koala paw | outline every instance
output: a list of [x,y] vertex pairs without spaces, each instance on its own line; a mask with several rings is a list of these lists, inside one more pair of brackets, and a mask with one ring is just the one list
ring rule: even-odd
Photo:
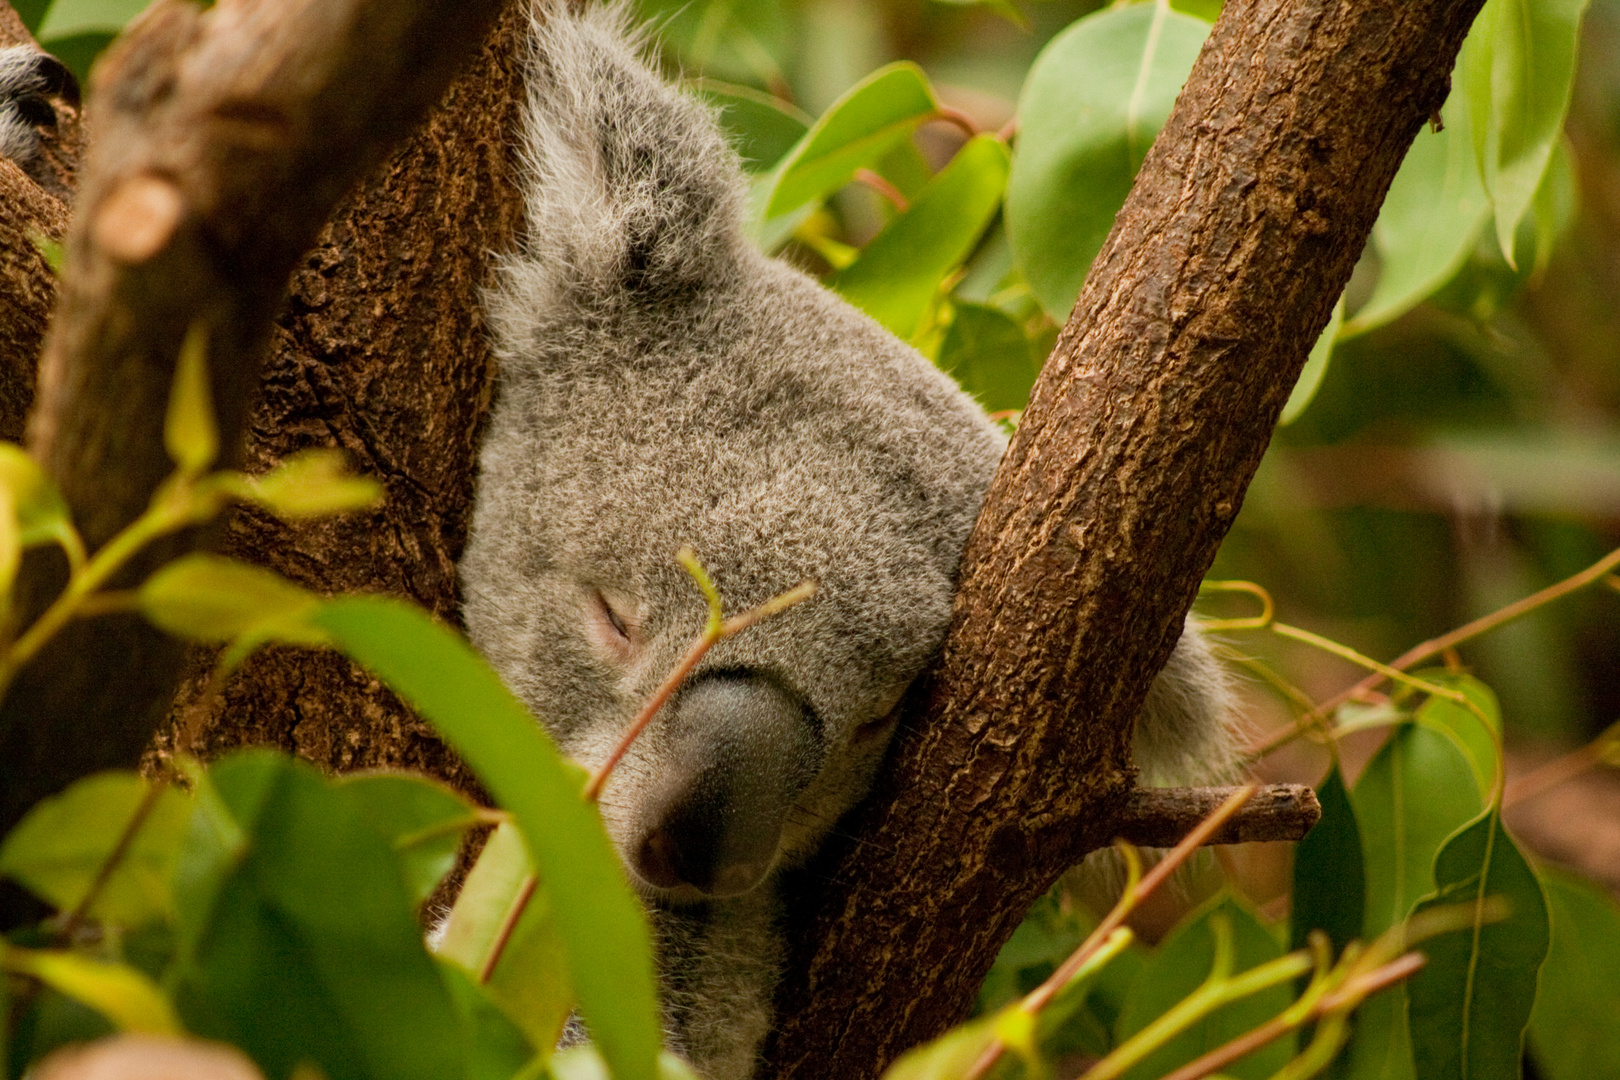
[[76,107],[79,102],[79,86],[72,72],[56,58],[26,46],[0,47],[0,157],[10,158],[32,176],[43,146],[40,128],[54,128],[58,118],[52,98],[58,98]]

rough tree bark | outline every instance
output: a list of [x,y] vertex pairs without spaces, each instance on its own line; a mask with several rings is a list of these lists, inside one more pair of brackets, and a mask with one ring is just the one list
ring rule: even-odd
[[1300,368],[1365,244],[1385,193],[1413,137],[1445,100],[1452,63],[1482,0],[1228,0],[1175,108],[1151,151],[1042,373],[968,545],[952,628],[932,687],[853,827],[809,869],[793,921],[798,948],[778,996],[779,1027],[767,1053],[769,1077],[874,1077],[900,1052],[958,1020],[1027,905],[1085,853],[1110,842],[1132,790],[1128,734],[1152,677],[1168,658],[1199,583],[1236,512]]

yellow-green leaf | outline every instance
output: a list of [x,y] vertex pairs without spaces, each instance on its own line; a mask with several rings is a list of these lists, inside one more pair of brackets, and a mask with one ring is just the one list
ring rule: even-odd
[[217,458],[219,443],[207,366],[208,338],[202,323],[196,323],[189,330],[180,349],[165,420],[164,435],[165,447],[172,461],[185,473],[196,475],[207,469]]
[[216,555],[201,553],[184,557],[162,568],[141,586],[137,595],[141,612],[158,627],[179,637],[214,643],[273,635],[278,639],[297,644],[324,645],[329,637],[308,620],[320,609],[320,597],[269,570]]
[[256,503],[285,521],[373,508],[384,498],[384,488],[375,479],[356,475],[349,471],[344,453],[334,449],[310,449],[291,455],[265,475],[249,482],[246,493]]
[[121,1030],[151,1034],[176,1035],[184,1033],[169,1000],[151,979],[139,970],[120,964],[102,962],[71,952],[32,950],[0,945],[0,966],[11,972],[32,976],[61,993],[101,1013]]
[[[14,501],[15,517],[23,548],[46,543],[63,542],[68,535],[73,533],[69,512],[58,490],[35,459],[17,444],[0,442],[0,487],[9,491]],[[76,536],[69,542],[77,544]]]

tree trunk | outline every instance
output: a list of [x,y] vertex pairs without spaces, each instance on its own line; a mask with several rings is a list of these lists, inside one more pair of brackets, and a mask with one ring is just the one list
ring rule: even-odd
[[999,470],[965,554],[952,629],[931,687],[909,720],[873,796],[807,870],[790,919],[796,948],[780,993],[766,1076],[873,1078],[898,1054],[964,1017],[996,954],[1033,900],[1082,855],[1111,841],[1132,794],[1129,731],[1152,679],[1168,658],[1199,583],[1234,516],[1294,382],[1367,240],[1386,190],[1417,131],[1445,100],[1453,60],[1482,0],[1229,0],[1086,281]]

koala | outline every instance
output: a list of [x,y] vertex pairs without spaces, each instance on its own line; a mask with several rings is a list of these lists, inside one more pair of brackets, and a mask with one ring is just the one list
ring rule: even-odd
[[[981,408],[928,360],[805,274],[760,252],[747,238],[745,178],[710,109],[653,73],[620,5],[589,7],[533,3],[525,123],[518,139],[528,215],[521,246],[504,260],[486,302],[501,374],[481,458],[470,540],[459,566],[470,638],[570,756],[596,767],[706,623],[706,600],[673,556],[683,545],[695,549],[732,611],[755,605],[807,578],[818,585],[814,598],[713,648],[631,748],[602,793],[606,827],[656,930],[668,1042],[710,1080],[745,1080],[768,1028],[784,929],[780,924],[780,872],[806,861],[836,821],[865,795],[895,726],[898,702],[940,647],[949,622],[958,561],[1006,442]],[[1151,691],[1136,743],[1149,775],[1205,777],[1227,762],[1222,681],[1205,644],[1189,631]]]

